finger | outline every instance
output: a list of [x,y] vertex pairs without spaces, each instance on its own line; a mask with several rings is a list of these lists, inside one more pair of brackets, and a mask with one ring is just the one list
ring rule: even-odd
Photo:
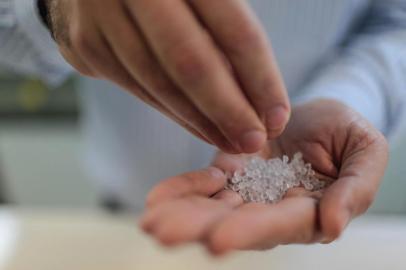
[[244,155],[233,155],[227,154],[223,152],[219,152],[214,159],[212,163],[212,165],[220,169],[229,174],[239,170],[243,169],[245,164],[245,160]]
[[[332,178],[336,179],[338,176],[338,170],[336,165],[331,154],[322,144],[318,143],[304,143],[300,145],[300,149],[303,154],[303,157],[306,163],[312,164],[312,168],[325,178]],[[280,142],[279,142],[282,148],[288,150],[283,154],[293,157],[296,152],[297,152],[297,148],[288,147],[292,145],[292,142],[290,138],[281,138]]]
[[163,181],[154,188],[149,194],[147,198],[147,207],[151,207],[160,203],[187,195],[196,194],[207,196],[211,196],[223,189],[227,180],[225,174],[219,169],[215,167],[210,167],[205,169],[191,172],[176,176]]
[[[77,68],[80,72],[93,77],[108,79],[116,83],[125,89],[132,91],[141,99],[146,102],[153,104],[158,108],[160,107],[156,101],[142,89],[140,85],[134,80],[121,64],[109,48],[108,45],[96,29],[82,29],[72,28],[71,40],[70,44],[71,48],[70,49],[62,47],[61,50],[66,59],[72,59],[72,63],[73,67]],[[72,48],[77,54],[71,53]]]
[[[386,167],[387,161],[387,145],[385,139],[380,134],[370,136],[362,134],[353,134],[347,144],[347,150],[344,151],[344,161],[337,181],[335,182],[326,190],[320,203],[321,226],[324,237],[323,242],[328,243],[338,238],[351,219],[365,212],[369,207],[373,201]],[[365,132],[360,129],[354,133]]]
[[191,0],[190,2],[198,14],[205,25],[210,31],[232,65],[243,87],[245,93],[253,104],[268,130],[268,134],[272,139],[281,134],[288,121],[290,113],[290,107],[287,92],[281,75],[271,49],[270,45],[262,28],[254,15],[251,11],[247,2],[243,0]]
[[209,249],[215,254],[223,254],[231,250],[238,249],[269,249],[281,244],[298,243],[312,243],[317,236],[317,221],[316,200],[306,197],[297,197],[295,198],[287,198],[278,203],[273,205],[257,204],[246,204],[234,211],[226,217],[213,229],[209,238]]
[[203,28],[199,24],[190,8],[182,0],[166,1],[151,0],[147,1],[141,1],[127,0],[129,8],[156,55],[171,77],[202,113],[212,121],[232,143],[235,148],[242,152],[255,152],[261,149],[266,140],[266,131],[255,111],[245,97],[216,47]]
[[233,192],[222,192],[222,195],[216,195],[216,199],[212,198],[193,196],[180,199],[161,204],[154,208],[150,209],[142,219],[141,226],[146,232],[151,234],[155,237],[162,243],[166,245],[178,245],[182,243],[190,242],[200,240],[216,221],[220,219],[235,207],[242,203],[242,198]]
[[71,28],[70,41],[70,45],[74,51],[78,54],[82,62],[92,70],[98,78],[110,79],[124,88],[129,89],[133,89],[135,85],[138,90],[138,84],[130,75],[121,64],[112,52],[105,40],[97,28],[92,28],[93,23],[88,22]]
[[63,49],[62,51],[67,59],[72,59],[75,68],[79,68],[81,73],[95,77],[108,79],[116,83],[125,89],[131,92],[144,101],[174,120],[193,134],[209,143],[214,143],[193,127],[184,122],[183,120],[176,116],[167,109],[158,101],[143,89],[138,83],[127,71],[113,52],[106,41],[96,29],[89,29],[87,30],[83,28],[78,29],[72,28],[72,36],[70,46],[80,54],[77,56],[72,53],[67,49]]
[[147,90],[151,95],[180,120],[197,131],[202,134],[221,149],[225,151],[232,152],[236,151],[224,136],[210,120],[199,112],[196,108],[180,90],[171,82],[145,44],[142,36],[139,32],[136,25],[132,21],[119,1],[112,1],[109,7],[110,15],[118,19],[113,23],[101,20],[101,29],[103,29],[105,37],[119,60],[129,72],[133,78],[137,80],[143,88]]

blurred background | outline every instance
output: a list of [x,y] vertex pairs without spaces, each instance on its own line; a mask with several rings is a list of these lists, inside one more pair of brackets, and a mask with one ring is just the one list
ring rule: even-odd
[[[3,73],[0,77],[0,181],[1,201],[23,206],[78,208],[93,208],[98,207],[98,191],[86,175],[82,162],[82,146],[80,128],[80,114],[77,95],[81,89],[77,78],[73,77],[56,89],[51,89],[39,81],[33,78],[25,78]],[[392,146],[390,165],[375,203],[370,211],[374,213],[383,213],[406,214],[406,176],[406,139],[402,139]]]
[[53,89],[34,78],[24,78],[9,74],[1,73],[0,78],[0,179],[1,201],[21,206],[32,207],[39,207],[90,208],[97,207],[97,195],[95,189],[87,178],[82,163],[81,153],[80,116],[78,106],[76,78],[71,78],[60,87]]

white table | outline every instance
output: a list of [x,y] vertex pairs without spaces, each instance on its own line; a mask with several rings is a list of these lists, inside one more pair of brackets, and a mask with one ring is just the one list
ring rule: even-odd
[[202,269],[231,270],[247,269],[254,270],[297,270],[341,269],[374,270],[406,270],[406,217],[365,217],[354,222],[340,241],[330,245],[298,246],[281,247],[268,252],[239,252],[222,259],[214,259],[208,256],[204,250],[194,245],[175,250],[166,250],[161,248],[136,228],[136,220],[126,217],[116,217],[98,213],[47,211],[0,211],[0,257],[1,269],[12,270],[28,269],[49,270],[133,270],[154,269],[177,270],[189,269],[198,270]]

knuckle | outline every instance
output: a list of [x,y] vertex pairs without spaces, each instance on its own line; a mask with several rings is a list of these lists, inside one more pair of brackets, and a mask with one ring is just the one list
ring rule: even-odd
[[179,79],[189,84],[195,83],[195,82],[200,80],[207,70],[206,65],[203,59],[196,50],[192,47],[188,45],[181,45],[169,50],[168,53],[168,58],[172,65],[173,71]]
[[249,23],[243,23],[236,27],[230,30],[228,34],[229,40],[229,46],[226,48],[229,53],[236,54],[240,54],[249,50],[257,49],[262,47],[264,43],[264,38],[260,31],[258,30],[256,26]]

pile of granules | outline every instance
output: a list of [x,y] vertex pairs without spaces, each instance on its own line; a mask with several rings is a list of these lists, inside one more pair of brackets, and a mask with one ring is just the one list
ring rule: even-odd
[[288,190],[295,187],[302,187],[310,191],[316,191],[324,188],[326,183],[316,178],[315,172],[312,168],[311,164],[305,163],[301,153],[296,153],[290,162],[288,156],[283,156],[282,159],[278,158],[267,160],[258,157],[254,157],[248,160],[246,165],[243,171],[237,171],[229,179],[226,189],[232,190],[239,193],[246,202],[275,203],[281,200]]

